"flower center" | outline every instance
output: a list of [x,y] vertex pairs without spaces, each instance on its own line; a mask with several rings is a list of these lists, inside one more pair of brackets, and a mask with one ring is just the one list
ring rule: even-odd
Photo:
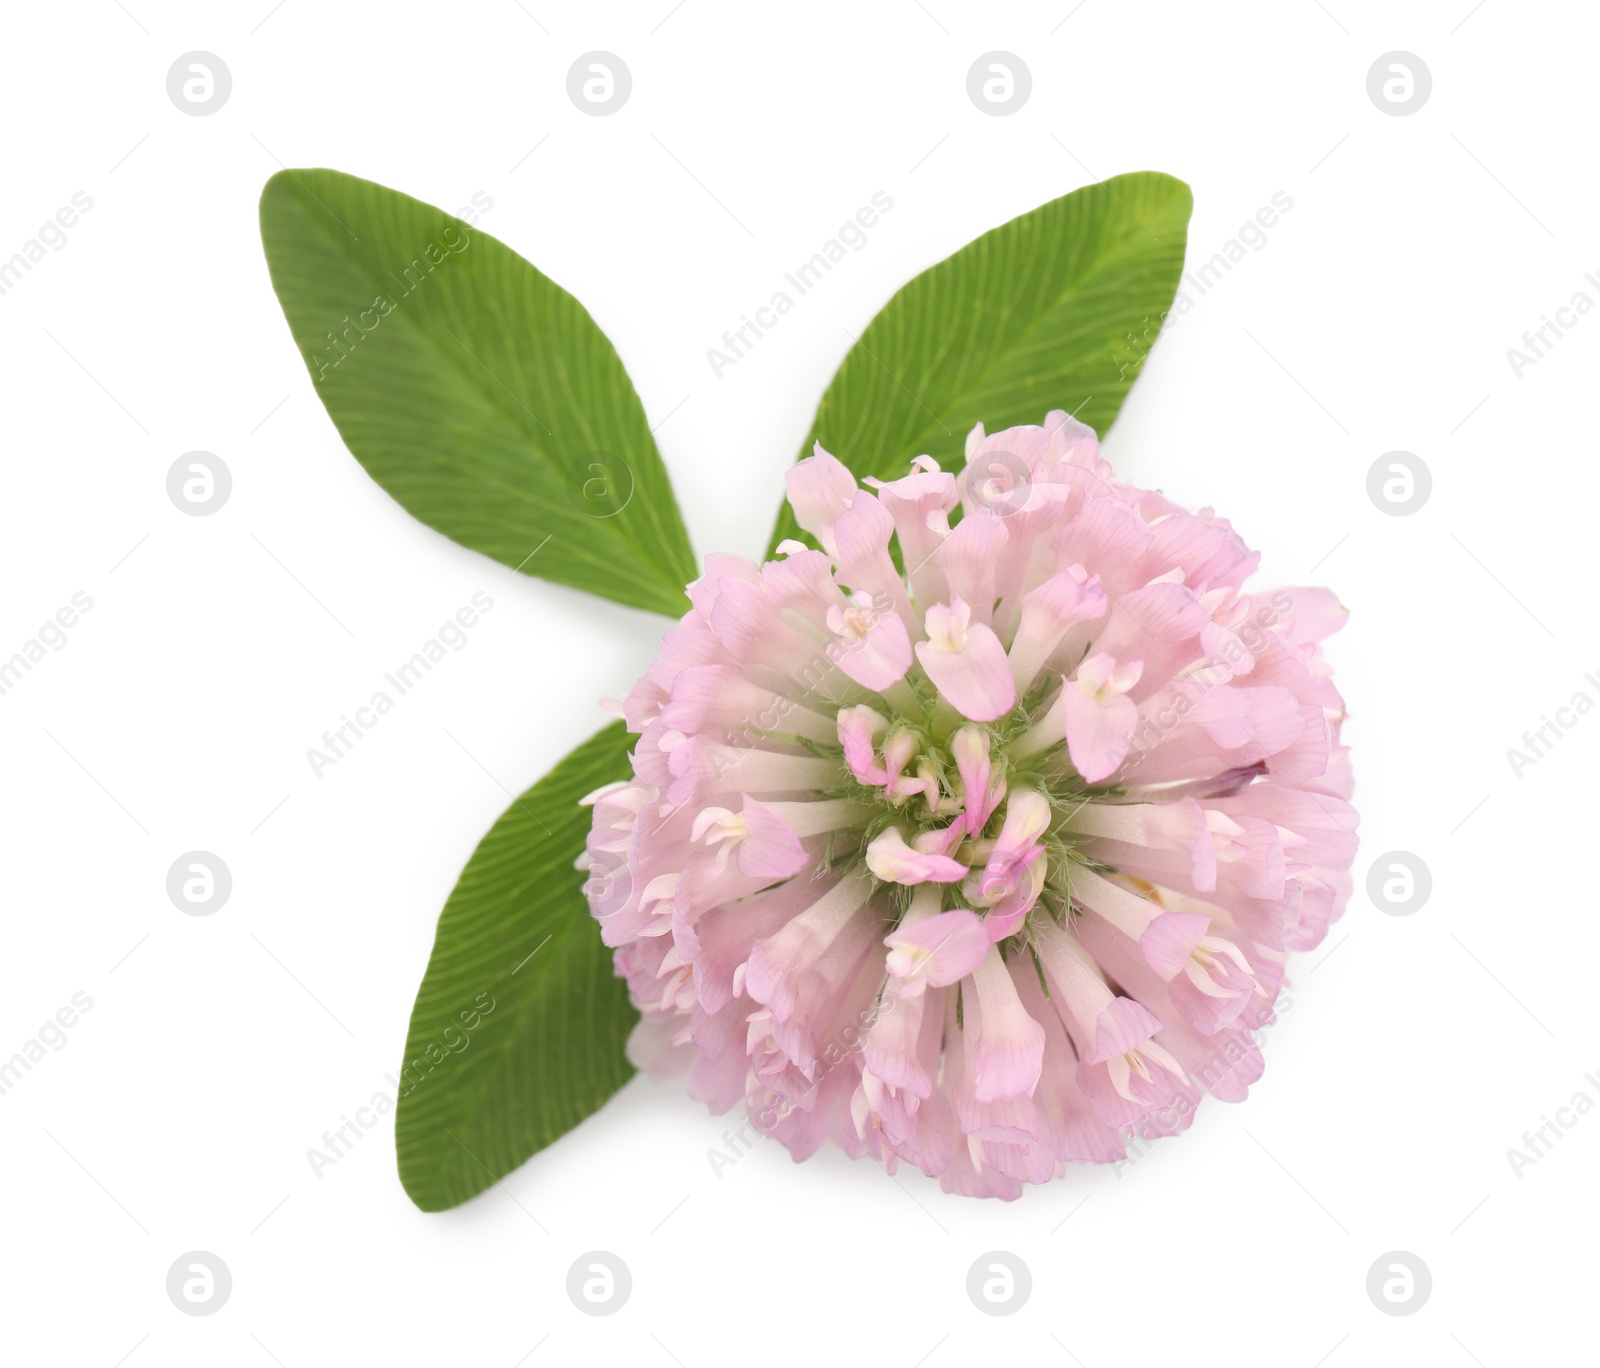
[[[830,854],[833,865],[846,866],[860,856],[876,880],[908,890],[937,889],[934,913],[963,909],[984,923],[986,945],[1022,934],[1030,918],[1044,908],[1057,917],[1067,908],[1072,864],[1086,861],[1062,827],[1065,817],[1113,789],[1084,782],[1061,744],[1030,752],[1018,744],[1050,709],[1044,684],[997,721],[979,725],[951,715],[938,699],[912,693],[913,710],[885,714],[861,705],[840,710],[837,721],[853,783],[831,795],[866,804],[858,846],[842,836]],[[898,978],[921,975],[933,950],[908,946],[896,966]],[[959,650],[966,639],[963,614],[953,614],[933,640]]]

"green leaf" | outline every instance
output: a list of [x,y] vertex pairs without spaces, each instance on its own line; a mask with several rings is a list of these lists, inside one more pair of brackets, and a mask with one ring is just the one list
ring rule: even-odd
[[[930,454],[947,469],[962,468],[966,434],[980,420],[990,432],[1021,424],[1039,424],[1050,409],[1065,409],[1103,435],[1116,416],[1173,299],[1183,264],[1192,197],[1185,183],[1160,173],[1140,171],[1081,188],[992,230],[911,281],[891,298],[854,345],[825,392],[800,456],[808,456],[816,440],[858,475],[894,478],[919,454]],[[785,503],[771,543],[803,535]]]
[[350,450],[378,483],[415,517],[457,541],[528,573],[675,617],[685,610],[683,586],[695,574],[693,553],[640,401],[613,347],[581,304],[504,244],[438,209],[377,184],[330,170],[284,170],[266,182],[260,208],[262,238],[275,291],[324,405]]
[[590,825],[590,813],[577,799],[602,784],[628,777],[632,739],[617,721],[577,748],[509,808],[479,844],[442,911],[434,948],[412,1012],[396,1118],[396,1140],[400,1178],[415,1205],[428,1212],[456,1206],[488,1187],[599,1108],[633,1073],[623,1048],[636,1017],[581,890],[586,876],[572,867]]

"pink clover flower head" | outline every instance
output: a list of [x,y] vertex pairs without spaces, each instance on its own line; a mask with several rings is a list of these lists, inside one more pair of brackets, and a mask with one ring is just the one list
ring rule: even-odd
[[1258,560],[1223,519],[1118,481],[1090,429],[1055,411],[1040,425],[971,434],[959,475],[922,456],[898,479],[861,482],[820,446],[788,474],[790,506],[811,542],[785,541],[765,565],[717,555],[689,590],[691,605],[621,709],[634,733],[633,779],[596,792],[585,866],[590,905],[641,1018],[628,1049],[641,1069],[687,1074],[689,1092],[719,1112],[738,1106],[802,1160],[826,1145],[923,1170],[952,1192],[1009,1198],[1077,1163],[1118,1161],[1130,1145],[1185,1130],[1204,1095],[1238,1102],[1262,1072],[1261,1030],[1272,1023],[1290,953],[1318,945],[1349,899],[1357,827],[1340,700],[1319,642],[1343,625],[1344,611],[1325,589],[1246,590]]

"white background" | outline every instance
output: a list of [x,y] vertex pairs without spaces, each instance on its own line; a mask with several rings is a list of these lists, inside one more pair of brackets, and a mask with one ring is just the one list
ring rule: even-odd
[[[1600,1072],[1591,856],[1598,718],[1585,719],[1518,779],[1505,752],[1600,669],[1593,622],[1595,314],[1517,379],[1505,353],[1600,270],[1593,163],[1595,14],[1575,4],[1279,0],[1244,5],[901,2],[376,5],[85,0],[6,10],[2,259],[81,190],[94,207],[0,302],[4,404],[0,656],[9,656],[79,590],[94,607],[0,703],[6,925],[0,961],[0,1057],[9,1057],[79,991],[94,1005],[1,1101],[0,1355],[19,1365],[532,1364],[926,1363],[1527,1365],[1590,1343],[1600,1117],[1585,1116],[1519,1178],[1506,1153]],[[604,720],[594,700],[624,692],[651,656],[662,621],[519,576],[418,526],[362,473],[319,406],[271,292],[256,228],[258,190],[278,165],[339,167],[454,210],[487,195],[480,223],[578,295],[617,344],[650,413],[697,549],[758,555],[818,395],[855,334],[899,284],[988,228],[1088,181],[1148,166],[1193,185],[1192,266],[1282,191],[1294,208],[1159,344],[1105,449],[1124,476],[1223,512],[1263,554],[1263,583],[1331,583],[1353,613],[1330,652],[1350,704],[1364,838],[1352,907],[1321,949],[1294,962],[1293,1006],[1269,1038],[1267,1075],[1242,1106],[1207,1103],[1194,1129],[1123,1171],[1081,1169],[1011,1205],[944,1196],[931,1181],[826,1154],[800,1167],[767,1142],[716,1177],[706,1156],[727,1128],[669,1082],[635,1080],[598,1115],[463,1210],[423,1216],[399,1188],[388,1120],[317,1177],[306,1152],[389,1083],[440,907],[469,851],[509,800]],[[495,602],[469,641],[320,780],[307,750],[478,590]],[[880,189],[895,205],[856,252],[720,380],[704,353]],[[1418,453],[1434,473],[1432,500],[1411,517],[1387,517],[1366,496],[1368,466],[1394,448]],[[1381,916],[1362,891],[1370,862],[1400,848],[1432,869],[1432,899],[1410,918]],[[226,1260],[235,1288],[218,1315],[180,1316],[163,1290],[169,1264],[196,1248]],[[573,1259],[599,1248],[627,1261],[635,1289],[618,1315],[580,1316],[563,1287]],[[994,1248],[1029,1264],[1033,1298],[1009,1319],[983,1317],[964,1295],[968,1266]],[[221,855],[235,884],[219,914],[180,916],[164,892],[167,867],[195,848]],[[589,118],[567,99],[567,67],[592,48],[621,54],[635,85],[620,113]],[[167,468],[195,448],[223,457],[235,488],[216,516],[187,518],[166,497]],[[1380,1315],[1364,1291],[1368,1266],[1396,1248],[1428,1263],[1433,1297],[1408,1319]],[[968,66],[993,48],[1024,58],[1033,97],[1012,117],[986,117],[966,96]],[[166,96],[168,66],[195,48],[225,59],[234,92],[216,115],[187,117]],[[1395,48],[1420,54],[1434,76],[1427,106],[1397,119],[1368,100],[1367,68]]]

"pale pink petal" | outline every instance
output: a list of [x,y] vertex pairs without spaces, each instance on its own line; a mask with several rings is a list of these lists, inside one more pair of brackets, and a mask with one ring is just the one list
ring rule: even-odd
[[737,859],[740,871],[747,876],[772,880],[787,878],[805,867],[809,859],[798,837],[769,807],[746,795],[740,812],[746,835],[738,844]]
[[1008,539],[1007,520],[987,515],[965,517],[939,544],[936,560],[948,588],[951,603],[958,597],[971,605],[971,616],[980,623],[989,621],[989,608],[995,597],[996,565]]
[[967,875],[968,867],[958,861],[941,854],[923,852],[907,844],[902,833],[891,826],[874,839],[867,848],[865,860],[867,866],[876,877],[887,882],[908,886],[924,883],[956,883]]
[[816,442],[813,455],[796,463],[786,474],[789,501],[800,526],[826,547],[832,542],[833,524],[858,495],[859,487],[854,474]]
[[837,717],[837,734],[850,770],[861,784],[881,786],[887,782],[887,773],[877,760],[876,745],[888,728],[887,719],[865,704],[839,710]]
[[1020,622],[1007,654],[1017,691],[1023,693],[1031,686],[1046,661],[1074,623],[1096,620],[1105,614],[1107,597],[1100,583],[1075,566],[1057,573],[1023,597]]
[[885,963],[888,973],[901,983],[901,994],[918,994],[926,987],[937,988],[956,983],[973,971],[990,950],[990,941],[980,919],[967,909],[956,908],[896,929],[883,939],[890,952]]
[[1042,1070],[1045,1037],[1043,1030],[1024,1007],[997,947],[991,946],[973,972],[971,981],[982,1013],[975,1027],[973,1095],[980,1103],[1031,1095]]
[[839,580],[854,590],[868,594],[874,601],[895,612],[906,625],[915,625],[904,583],[888,550],[895,530],[893,517],[872,494],[861,492],[834,524],[834,536],[837,548]]
[[976,835],[982,831],[990,816],[1006,793],[1005,778],[994,776],[989,738],[986,732],[976,726],[963,726],[952,739],[950,749],[955,759],[962,786],[962,797],[967,835]]
[[892,611],[862,611],[854,614],[835,608],[829,611],[828,624],[837,637],[828,648],[829,657],[843,673],[863,687],[875,691],[885,690],[903,678],[912,663],[912,649],[905,625]]
[[1065,709],[1065,735],[1072,763],[1086,782],[1098,783],[1115,773],[1127,755],[1138,720],[1138,708],[1124,695],[1116,695],[1104,703],[1098,702],[1069,681],[1063,689],[1062,699]]
[[1209,918],[1195,914],[1174,912],[1163,912],[1154,918],[1139,938],[1139,945],[1145,959],[1163,980],[1170,980],[1181,972],[1209,928]]
[[929,640],[916,644],[916,657],[939,692],[962,715],[974,721],[987,722],[1005,715],[1016,703],[1016,691],[1002,644],[989,626],[968,621],[966,603],[958,597],[949,605],[933,605],[926,614]]

